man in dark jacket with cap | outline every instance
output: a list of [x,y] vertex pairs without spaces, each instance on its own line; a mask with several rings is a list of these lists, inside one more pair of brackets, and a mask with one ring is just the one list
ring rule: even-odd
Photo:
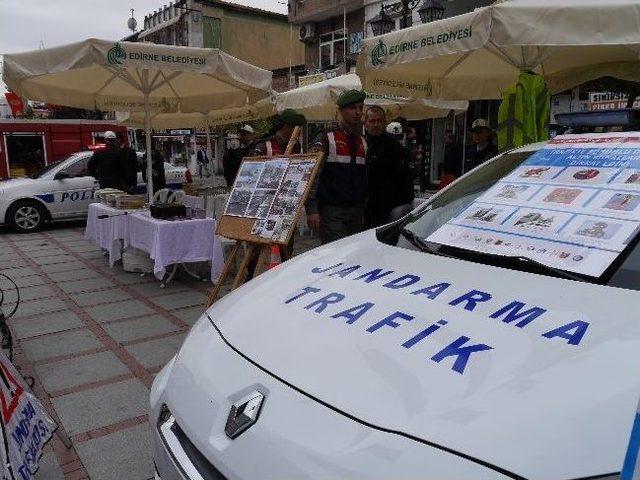
[[357,233],[363,229],[365,207],[367,192],[367,178],[365,161],[367,146],[365,139],[361,134],[365,92],[358,90],[349,90],[342,93],[336,101],[339,110],[340,122],[337,127],[323,133],[316,140],[313,148],[324,153],[322,168],[314,183],[306,203],[307,221],[310,228],[319,232],[323,244]]
[[[272,129],[266,137],[256,143],[253,148],[253,155],[258,156],[276,156],[284,154],[296,126],[303,127],[305,122],[305,117],[294,110],[290,109],[286,109],[274,117]],[[300,153],[300,144],[296,143],[292,153]]]

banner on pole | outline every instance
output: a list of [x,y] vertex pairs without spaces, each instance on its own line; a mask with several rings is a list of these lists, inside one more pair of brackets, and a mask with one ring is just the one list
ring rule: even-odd
[[0,352],[0,402],[4,441],[4,448],[1,456],[3,472],[3,478],[9,480],[31,480],[38,469],[39,460],[42,454],[44,445],[50,440],[57,426],[47,413],[41,403],[31,392],[19,373],[5,355]]

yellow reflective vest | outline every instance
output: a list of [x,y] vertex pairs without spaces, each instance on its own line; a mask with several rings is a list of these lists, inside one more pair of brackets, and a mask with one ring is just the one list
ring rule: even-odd
[[517,83],[503,92],[498,115],[498,146],[500,151],[504,151],[531,143],[549,139],[550,96],[543,78],[539,75],[522,72]]

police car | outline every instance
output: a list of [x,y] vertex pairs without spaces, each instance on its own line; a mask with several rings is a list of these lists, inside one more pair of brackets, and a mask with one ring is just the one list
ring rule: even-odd
[[[17,232],[26,233],[38,231],[49,221],[77,219],[86,217],[88,205],[94,201],[95,191],[99,188],[97,182],[87,171],[87,164],[93,153],[90,151],[71,154],[61,161],[47,166],[33,178],[20,178],[0,181],[0,222],[8,225]],[[165,163],[165,174],[168,188],[179,189],[183,184],[191,182],[191,176],[186,168]],[[146,185],[142,180],[142,173],[138,171],[138,184],[137,193],[145,193]],[[139,153],[137,158],[141,161],[143,155]]]
[[156,376],[150,396],[150,417],[157,477],[163,480],[242,479],[520,479],[553,480],[616,478],[623,460],[640,391],[640,246],[640,132],[561,137],[500,155],[458,179],[400,221],[311,250],[259,276],[218,301],[196,322],[177,355]]

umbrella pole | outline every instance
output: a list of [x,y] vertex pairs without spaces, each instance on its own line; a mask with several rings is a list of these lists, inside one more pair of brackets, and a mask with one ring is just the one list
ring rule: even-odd
[[213,171],[213,162],[212,149],[210,133],[210,126],[209,121],[207,118],[206,127],[206,143],[207,155],[211,166]]
[[148,94],[144,93],[145,119],[146,145],[147,167],[147,193],[150,206],[153,202],[153,185],[152,174],[153,170],[152,161],[152,150],[151,132]]
[[466,157],[466,148],[467,126],[467,113],[465,110],[464,116],[464,120],[462,132],[463,137],[462,140],[462,154],[461,163],[462,161],[461,170],[462,174],[465,174],[464,170]]

